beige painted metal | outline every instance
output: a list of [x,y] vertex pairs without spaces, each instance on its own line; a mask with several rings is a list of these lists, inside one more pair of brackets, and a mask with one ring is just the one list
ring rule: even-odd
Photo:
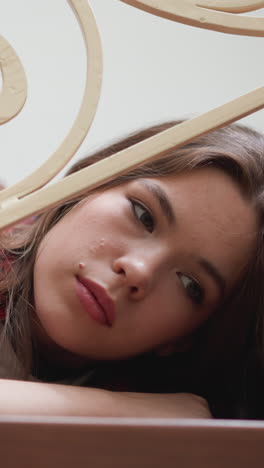
[[252,112],[264,107],[264,86],[197,117],[169,129],[161,133],[116,154],[104,161],[99,162],[54,184],[30,194],[26,197],[4,205],[0,215],[0,228],[10,225],[21,219],[33,214],[43,211],[48,204],[50,207],[55,205],[60,201],[70,199],[74,195],[86,192],[88,187],[91,189],[109,180],[115,175],[124,173],[129,169],[137,167],[146,161],[156,159],[167,150],[181,145],[186,142],[191,140],[200,135],[234,121],[240,117],[244,117]]
[[[200,135],[243,117],[264,107],[264,88],[259,88],[220,107],[176,127],[170,129],[123,152],[95,165],[45,188],[37,190],[54,177],[75,152],[86,135],[94,115],[98,101],[101,79],[101,54],[100,41],[94,18],[86,0],[70,0],[71,5],[76,13],[83,30],[89,58],[89,78],[80,112],[72,129],[60,147],[52,157],[30,176],[14,186],[0,192],[0,228],[4,228],[34,213],[39,213],[45,209],[70,198],[75,195],[95,187],[116,175],[122,173],[147,161],[159,157],[166,149],[181,145]],[[264,36],[264,18],[238,17],[233,12],[251,11],[264,6],[264,1],[233,0],[229,2],[217,0],[200,0],[199,4],[194,0],[147,0],[143,1],[131,0],[122,0],[136,7],[144,9],[158,15],[167,17],[196,26],[219,30],[236,34]],[[217,12],[220,8],[226,12]],[[218,22],[211,21],[214,17]],[[215,13],[220,16],[211,16]]]
[[[73,9],[79,21],[84,37],[87,53],[87,77],[85,90],[80,110],[72,128],[60,146],[52,156],[41,166],[29,176],[23,180],[0,193],[0,207],[2,200],[13,200],[32,192],[50,181],[67,163],[75,153],[86,136],[93,120],[100,95],[102,74],[102,57],[101,42],[94,16],[86,0],[70,0],[69,2]],[[4,214],[0,211],[1,220]]]
[[125,3],[155,15],[196,27],[213,30],[226,33],[253,36],[264,36],[264,17],[237,16],[236,14],[258,10],[264,6],[264,0],[120,0]]
[[25,103],[27,96],[27,84],[26,77],[23,66],[15,51],[9,43],[4,37],[0,36],[0,69],[2,73],[3,83],[0,95],[0,125],[10,120],[18,114],[22,109]]

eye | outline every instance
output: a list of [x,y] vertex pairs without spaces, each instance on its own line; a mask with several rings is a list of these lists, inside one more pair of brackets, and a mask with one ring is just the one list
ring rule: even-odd
[[204,297],[204,290],[199,284],[197,281],[190,277],[181,273],[177,273],[186,291],[186,293],[194,303],[199,305],[203,303]]
[[134,213],[136,217],[145,228],[148,232],[152,233],[154,229],[155,224],[153,216],[150,211],[145,205],[137,201],[133,200],[131,200],[132,205]]

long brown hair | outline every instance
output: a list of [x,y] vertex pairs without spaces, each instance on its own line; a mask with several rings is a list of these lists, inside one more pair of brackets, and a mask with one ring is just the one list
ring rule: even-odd
[[[264,291],[263,285],[264,273],[263,237],[264,227],[264,136],[253,130],[240,125],[231,125],[200,137],[178,149],[171,150],[159,159],[146,164],[112,180],[100,187],[100,191],[133,179],[145,177],[160,177],[173,173],[188,171],[210,165],[225,172],[236,181],[244,197],[251,201],[257,212],[259,221],[258,241],[255,255],[245,270],[243,279],[225,303],[196,334],[195,353],[184,354],[189,372],[180,372],[177,362],[182,356],[174,356],[159,365],[159,358],[149,357],[133,361],[136,365],[122,364],[122,368],[130,369],[136,383],[134,390],[159,391],[174,391],[178,389],[200,393],[213,401],[212,405],[232,399],[240,384],[245,381],[251,361],[262,363],[264,359],[263,329]],[[7,315],[4,333],[10,340],[23,366],[26,378],[32,368],[32,341],[30,327],[33,304],[33,271],[37,249],[44,236],[83,196],[60,205],[39,216],[32,226],[20,227],[8,234],[2,234],[0,241],[3,255],[9,259],[12,266],[0,281],[0,293],[8,296]],[[174,121],[144,129],[125,138],[79,161],[70,169],[69,173],[75,172],[158,133],[180,122]],[[141,372],[148,365],[148,378],[144,380],[145,370]],[[247,397],[246,389],[243,395],[244,401]]]

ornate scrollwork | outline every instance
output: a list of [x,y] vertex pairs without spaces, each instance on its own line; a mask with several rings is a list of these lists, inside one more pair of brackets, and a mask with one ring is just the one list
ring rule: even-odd
[[264,18],[260,17],[253,17],[238,15],[236,14],[254,11],[264,7],[264,0],[168,0],[120,0],[132,6],[146,11],[155,15],[196,27],[218,31],[226,33],[251,36],[264,36]]
[[[87,75],[85,91],[80,109],[76,119],[70,131],[60,146],[56,151],[46,162],[30,175],[18,183],[0,192],[0,206],[4,207],[5,205],[9,204],[9,200],[13,201],[18,201],[28,194],[43,186],[53,178],[67,163],[75,153],[86,136],[93,120],[97,107],[100,95],[102,74],[102,58],[101,43],[95,19],[91,10],[86,0],[70,0],[69,2],[75,13],[82,30],[85,42],[87,54]],[[0,211],[1,221],[5,212],[3,207],[3,211]]]
[[15,51],[9,43],[4,37],[0,36],[0,68],[2,72],[3,82],[2,90],[0,94],[0,124],[3,124],[15,117],[22,109],[25,103],[27,96],[27,84],[26,77],[23,66]]
[[[59,172],[74,154],[87,134],[95,113],[100,92],[102,64],[100,40],[95,21],[86,0],[68,0],[76,13],[83,31],[89,59],[89,77],[80,111],[71,130],[57,151],[36,171],[24,180],[0,193],[0,229],[8,226],[32,214],[40,212],[87,190],[95,187],[117,175],[142,164],[148,160],[158,158],[161,153],[173,147],[179,146],[203,134],[225,125],[256,111],[264,107],[264,86],[193,119],[171,128],[159,134],[125,150],[105,160],[95,164],[44,188],[41,188]],[[232,0],[120,0],[133,6],[164,17],[199,27],[237,34],[257,36],[264,36],[264,18],[236,16],[237,13],[256,10],[264,6],[264,1]]]

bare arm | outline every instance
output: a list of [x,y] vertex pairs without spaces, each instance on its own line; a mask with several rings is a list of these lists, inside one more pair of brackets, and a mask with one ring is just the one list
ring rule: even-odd
[[201,398],[191,394],[151,394],[120,392],[112,392],[104,390],[90,388],[67,386],[55,384],[37,383],[9,380],[0,380],[0,415],[46,415],[79,416],[121,417],[194,418],[212,418],[206,401]]

